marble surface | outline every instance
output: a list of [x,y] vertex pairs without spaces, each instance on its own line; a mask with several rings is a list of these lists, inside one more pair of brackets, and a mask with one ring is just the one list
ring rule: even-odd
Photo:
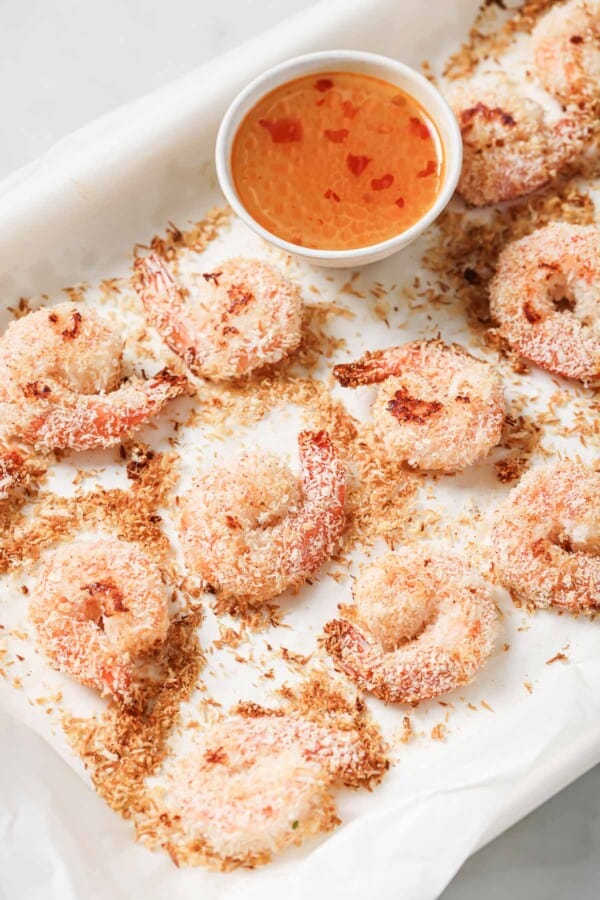
[[[25,3],[5,3],[0,4],[0,82],[5,86],[2,92],[4,133],[0,146],[0,178],[39,155],[62,136],[111,109],[161,85],[310,4],[305,0],[221,0],[217,3],[202,0],[110,0],[29,0]],[[471,858],[443,894],[443,900],[504,900],[507,896],[514,900],[597,900],[600,869],[600,767],[596,768]]]

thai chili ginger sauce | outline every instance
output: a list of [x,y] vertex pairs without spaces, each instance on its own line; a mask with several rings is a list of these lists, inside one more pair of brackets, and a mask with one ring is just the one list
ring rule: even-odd
[[268,231],[289,242],[309,248],[340,250],[369,246],[400,234],[421,218],[434,203],[442,183],[444,163],[440,139],[435,126],[417,101],[390,83],[362,73],[336,72],[305,76],[286,83],[264,96],[244,118],[233,140],[231,163],[233,179],[239,198],[253,218]]

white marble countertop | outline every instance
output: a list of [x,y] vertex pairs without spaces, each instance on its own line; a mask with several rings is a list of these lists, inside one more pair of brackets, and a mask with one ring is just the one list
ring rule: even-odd
[[[205,0],[111,0],[29,0],[25,3],[3,3],[0,9],[0,81],[5,87],[2,93],[4,131],[0,147],[0,178],[39,155],[62,136],[102,114],[161,85],[310,4],[305,0],[220,0],[216,3]],[[504,900],[507,896],[514,900],[596,900],[600,891],[600,770],[599,766],[470,859],[443,894],[443,900]]]

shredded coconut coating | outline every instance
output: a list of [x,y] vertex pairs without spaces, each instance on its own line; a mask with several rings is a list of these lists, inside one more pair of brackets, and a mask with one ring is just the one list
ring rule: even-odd
[[427,548],[408,547],[386,554],[374,563],[365,567],[354,585],[354,605],[341,607],[343,618],[329,622],[325,627],[324,645],[337,667],[361,688],[388,702],[410,703],[438,696],[470,682],[492,652],[497,626],[497,614],[490,587],[466,560],[454,554],[433,554]]
[[553,373],[585,382],[595,382],[600,375],[600,229],[597,225],[580,226],[563,223],[552,223],[505,247],[499,258],[495,275],[490,286],[490,305],[492,314],[499,324],[502,335],[518,353]]
[[377,396],[372,408],[376,438],[380,441],[389,457],[419,469],[452,472],[464,469],[489,452],[500,440],[505,411],[501,378],[490,365],[474,357],[458,345],[447,345],[438,340],[412,342],[402,346],[368,353],[357,362],[334,367],[334,375],[343,386],[379,384]]
[[165,370],[147,381],[135,379],[120,386],[122,371],[123,340],[110,324],[91,311],[65,303],[31,313],[11,323],[0,340],[0,421],[5,434],[21,439],[39,450],[66,449],[83,450],[114,445],[158,413],[167,400],[181,393],[187,381]]
[[188,567],[202,576],[217,594],[220,605],[258,605],[271,599],[289,588],[299,586],[331,556],[344,528],[345,518],[346,472],[326,432],[305,432],[299,434],[300,477],[299,482],[279,459],[269,454],[243,454],[224,465],[216,466],[198,478],[189,494],[183,499],[180,534]]
[[268,861],[274,853],[292,844],[299,844],[310,835],[329,830],[338,822],[329,788],[333,782],[352,781],[352,773],[360,767],[364,754],[359,733],[330,727],[288,715],[257,718],[234,716],[217,723],[199,738],[192,753],[182,759],[174,761],[167,775],[166,811],[177,823],[179,833],[169,848],[177,861],[179,851],[186,862],[191,849],[217,868],[219,859],[231,864],[250,866]]
[[554,6],[539,22],[532,34],[534,71],[542,85],[565,106],[575,105],[581,108],[600,103],[600,2],[596,0],[570,0],[565,4]]
[[536,468],[527,473],[496,512],[492,538],[496,568],[503,582],[519,600],[543,608],[552,606],[574,612],[600,609],[600,474],[580,464],[567,461],[560,461],[549,465]]
[[0,449],[0,501],[4,501],[9,497],[13,490],[21,484],[25,473],[25,457],[20,451],[10,448]]
[[551,181],[573,160],[583,151],[588,132],[579,115],[564,116],[554,123],[548,123],[543,109],[537,102],[520,94],[517,85],[502,82],[487,84],[483,78],[480,85],[474,80],[451,96],[450,101],[458,120],[463,140],[463,167],[457,190],[469,204],[483,206],[520,197],[539,189]]
[[299,289],[268,264],[257,260],[237,258],[223,262],[216,271],[202,274],[195,283],[192,296],[185,296],[160,258],[154,253],[135,261],[136,287],[149,319],[172,350],[178,354],[194,374],[216,380],[244,377],[260,367],[278,362],[296,349],[301,341],[302,303]]
[[31,594],[30,618],[36,630],[38,642],[52,665],[82,683],[127,704],[135,700],[135,663],[138,658],[161,645],[166,637],[169,624],[168,597],[158,567],[138,545],[109,537],[94,541],[75,541],[57,549],[43,565],[37,582]]

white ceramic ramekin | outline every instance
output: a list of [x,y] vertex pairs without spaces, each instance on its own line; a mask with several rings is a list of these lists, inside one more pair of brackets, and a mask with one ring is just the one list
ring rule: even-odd
[[[260,236],[279,248],[314,264],[331,267],[354,267],[378,261],[405,247],[417,238],[441,213],[451,198],[459,178],[462,161],[462,141],[458,125],[450,108],[438,90],[422,75],[412,68],[394,59],[372,53],[347,50],[336,50],[313,53],[297,57],[270,68],[241,91],[230,105],[221,122],[216,143],[216,169],[221,188],[229,204],[240,218]],[[349,250],[322,250],[303,247],[281,239],[261,226],[249,213],[240,200],[233,181],[230,164],[233,139],[243,119],[261,97],[289,80],[314,73],[348,71],[369,74],[394,84],[417,100],[437,127],[442,142],[445,161],[444,180],[435,203],[420,220],[403,232],[383,242]]]

